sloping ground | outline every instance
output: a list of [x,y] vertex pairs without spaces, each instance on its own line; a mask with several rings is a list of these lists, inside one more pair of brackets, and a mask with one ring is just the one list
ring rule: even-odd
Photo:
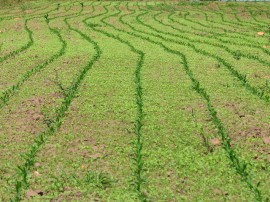
[[0,98],[0,163],[0,201],[210,201],[266,201],[270,196],[270,107],[270,32],[269,3],[229,3],[129,2],[114,1],[94,2],[69,2],[33,4],[31,10],[6,8],[0,11]]

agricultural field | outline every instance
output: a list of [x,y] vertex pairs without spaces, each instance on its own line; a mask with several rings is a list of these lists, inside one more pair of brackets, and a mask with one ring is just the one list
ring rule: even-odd
[[0,201],[117,201],[121,202],[152,201],[269,201],[270,195],[270,11],[270,2],[248,3],[153,1],[124,1],[52,2],[41,1],[13,6],[0,7],[0,192]]

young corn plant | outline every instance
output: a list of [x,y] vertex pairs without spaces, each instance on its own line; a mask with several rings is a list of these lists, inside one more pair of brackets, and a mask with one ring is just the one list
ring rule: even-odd
[[241,52],[238,50],[234,52],[234,59],[239,60],[241,59]]
[[214,152],[213,151],[213,147],[210,145],[209,140],[204,129],[202,125],[198,123],[197,117],[195,112],[193,108],[192,110],[192,114],[194,126],[196,129],[200,131],[199,134],[201,137],[203,141],[203,145],[207,148],[208,153]]
[[44,17],[47,23],[49,23],[49,15],[47,14],[45,15],[44,16]]
[[52,82],[58,87],[60,91],[63,96],[66,96],[67,91],[68,93],[68,88],[64,87],[64,86],[60,80],[59,78],[59,74],[57,70],[55,69],[54,68],[55,73],[55,77],[53,81]]
[[110,179],[110,178],[107,174],[103,173],[95,172],[88,171],[85,176],[83,180],[83,183],[89,185],[89,184],[93,186],[101,189],[105,189],[111,186],[112,179]]

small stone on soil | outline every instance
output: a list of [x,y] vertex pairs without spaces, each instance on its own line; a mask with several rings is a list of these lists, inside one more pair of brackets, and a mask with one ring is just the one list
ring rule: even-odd
[[218,138],[214,138],[210,140],[210,143],[215,146],[220,146],[221,144],[220,140]]
[[265,144],[269,144],[270,142],[270,137],[263,137],[263,141]]
[[43,194],[43,191],[39,190],[35,190],[29,189],[26,193],[26,197],[29,199],[34,196],[39,196],[37,195],[43,196],[44,192]]
[[41,165],[41,164],[37,162],[37,163],[34,164],[34,167],[40,167]]
[[41,175],[38,171],[34,171],[34,175],[37,177]]
[[31,189],[26,192],[26,197],[29,198],[34,197],[32,196],[37,196],[38,194],[33,190]]

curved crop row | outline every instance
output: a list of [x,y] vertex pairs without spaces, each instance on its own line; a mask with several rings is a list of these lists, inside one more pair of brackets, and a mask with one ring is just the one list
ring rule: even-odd
[[14,51],[13,51],[6,55],[2,57],[0,57],[0,63],[6,60],[11,57],[16,55],[26,50],[32,46],[34,42],[32,35],[32,32],[27,25],[27,22],[31,19],[26,19],[24,24],[24,28],[28,35],[29,40],[28,41],[25,45]]
[[[189,18],[189,19],[187,18],[190,13],[191,12],[186,12],[188,13],[184,15],[184,19],[190,22],[197,24],[199,24],[199,25],[208,29],[212,29],[213,28],[217,29],[221,29],[226,33],[231,33],[231,30],[227,29],[222,27],[214,26],[211,24],[217,24],[219,25],[222,24],[214,21],[209,20],[207,15],[204,13],[205,14],[206,22],[209,22],[211,25],[207,25],[203,23],[199,22],[195,20],[193,20]],[[239,35],[238,37],[248,42],[252,42],[252,40],[253,36],[249,34],[236,32],[234,30],[233,34]],[[252,39],[247,39],[250,38]]]
[[[135,48],[130,42],[123,39],[118,36],[109,33],[103,30],[100,30],[94,27],[87,23],[87,20],[91,18],[90,16],[90,18],[86,18],[83,22],[89,27],[90,27],[95,31],[103,34],[111,38],[115,39],[129,47],[131,51],[138,55],[137,66],[136,64],[135,75],[136,94],[137,114],[137,118],[135,122],[135,132],[137,139],[136,138],[135,151],[135,155],[136,155],[135,159],[136,169],[134,173],[136,177],[135,184],[137,193],[138,192],[140,200],[142,201],[146,201],[146,197],[143,193],[141,189],[141,186],[143,182],[144,181],[142,172],[143,170],[143,161],[142,150],[143,146],[141,130],[142,129],[143,111],[142,89],[141,78],[141,69],[143,65],[144,59],[144,52]],[[100,20],[101,22],[106,24],[106,25],[110,26],[110,24],[106,23],[105,20],[107,18],[114,15],[113,13],[112,15],[105,17]],[[109,12],[107,8],[105,7],[106,12],[105,13]],[[94,5],[93,8],[94,10]]]
[[236,11],[234,13],[235,19],[239,22],[243,24],[253,25],[261,27],[265,27],[264,26],[257,23],[244,21],[240,19],[237,15],[238,14],[237,10],[236,10],[232,7],[230,8],[234,11]]
[[[69,6],[67,10],[66,8],[64,12],[57,13],[57,15],[48,19],[50,19],[50,21],[61,17],[67,17],[72,15],[76,15],[76,13],[75,13],[68,15],[60,16],[58,15],[63,13],[66,14],[70,9],[71,11],[72,6],[68,4]],[[57,10],[59,10],[61,6],[61,4],[58,4]],[[47,15],[49,14],[48,12]]]
[[[74,98],[82,81],[95,62],[99,59],[102,52],[96,42],[91,39],[82,33],[78,30],[76,31],[81,34],[81,36],[91,44],[92,44],[96,52],[91,58],[85,67],[81,70],[80,74],[76,77],[74,81],[69,87],[65,95],[64,100],[61,105],[56,111],[57,111],[56,117],[51,125],[47,129],[47,130],[37,135],[34,141],[34,144],[30,147],[29,152],[24,155],[25,160],[24,164],[18,167],[18,176],[16,179],[16,195],[12,201],[20,201],[22,191],[28,188],[29,184],[28,183],[29,173],[33,167],[35,162],[35,158],[41,146],[45,143],[47,138],[52,135],[60,128],[65,117],[65,114]],[[73,27],[72,30],[76,30]],[[68,23],[67,21],[64,22]]]
[[[212,13],[221,15],[222,21],[223,22],[228,23],[232,26],[231,24],[234,24],[238,26],[244,27],[247,28],[245,27],[250,28],[246,26],[248,25],[243,24],[246,23],[241,21],[236,20],[239,22],[234,22],[226,21],[224,18],[224,13],[216,11],[211,10],[213,11],[208,11],[206,12],[210,12]],[[262,25],[258,24],[252,23],[253,26],[260,27],[260,28],[263,27]],[[214,23],[217,23],[213,21],[211,21]],[[236,12],[232,13],[235,14],[235,13]],[[238,16],[237,18],[239,19]],[[237,13],[239,13],[238,11]]]
[[219,9],[219,11],[213,11],[215,10],[207,11],[208,12],[214,13],[220,15],[222,22],[226,24],[226,25],[230,24],[228,25],[232,26],[232,24],[238,26],[242,26],[244,25],[238,22],[234,22],[225,20],[224,16],[224,12],[219,12],[221,11],[225,11],[221,8],[220,7],[218,3],[217,5]]
[[[44,17],[42,16],[38,17],[34,17],[28,18],[26,19],[24,24],[24,28],[26,31],[28,35],[29,40],[28,41],[25,45],[14,51],[13,51],[6,55],[2,57],[0,57],[0,63],[10,58],[11,57],[15,56],[24,51],[28,49],[34,44],[33,33],[29,28],[27,25],[28,21],[34,19]],[[54,9],[53,9],[47,13],[47,14],[56,10],[58,8]]]
[[60,32],[56,29],[50,27],[48,19],[45,20],[47,21],[50,31],[58,37],[62,45],[60,50],[55,54],[49,58],[49,59],[33,68],[22,75],[20,81],[14,85],[9,87],[4,91],[2,96],[0,98],[1,102],[0,104],[0,108],[1,108],[6,105],[10,98],[10,97],[14,95],[16,91],[18,91],[25,81],[27,81],[30,77],[44,68],[48,65],[53,62],[64,54],[67,44],[64,40],[60,34]]
[[248,11],[251,17],[255,22],[263,24],[262,26],[265,27],[267,27],[268,30],[270,28],[266,26],[270,26],[268,25],[270,24],[263,21],[258,20],[254,15],[254,12],[250,10]]

